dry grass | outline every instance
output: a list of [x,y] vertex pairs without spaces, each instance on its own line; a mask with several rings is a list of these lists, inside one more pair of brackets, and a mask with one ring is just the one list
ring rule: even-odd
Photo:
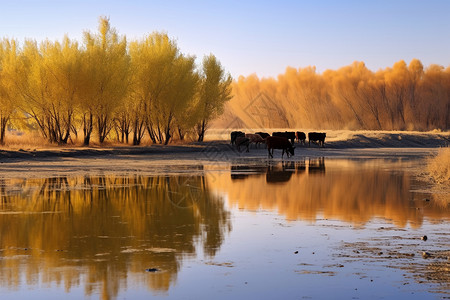
[[427,170],[432,178],[435,182],[441,184],[445,184],[450,183],[450,148],[449,147],[445,148],[441,148],[436,156],[428,160]]
[[[81,136],[71,138],[67,144],[61,145],[49,143],[47,139],[45,139],[37,132],[7,132],[5,139],[5,145],[0,145],[0,149],[9,150],[27,150],[55,148],[63,148],[84,147],[83,143],[83,139]],[[107,139],[103,144],[99,143],[96,135],[93,135],[89,147],[92,148],[124,147],[132,146],[132,136],[130,135],[129,143],[127,144],[121,143],[115,140],[111,140]],[[184,145],[197,140],[195,136],[188,136],[182,141],[176,138],[170,141],[170,145]],[[141,142],[141,146],[148,146],[153,144],[149,137],[145,136]]]
[[22,150],[27,150],[39,148],[45,148],[53,146],[44,139],[36,132],[8,132],[5,137],[5,145],[0,146],[2,149],[15,150],[24,149]]

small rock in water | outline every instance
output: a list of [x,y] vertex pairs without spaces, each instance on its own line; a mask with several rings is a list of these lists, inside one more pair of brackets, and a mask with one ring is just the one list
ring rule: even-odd
[[424,258],[428,258],[432,256],[429,252],[423,251],[422,254],[423,259]]
[[160,271],[156,268],[150,268],[146,269],[146,272],[155,272]]
[[421,240],[426,241],[428,239],[426,235],[425,235],[421,237]]
[[294,254],[298,254],[298,251],[295,251]]

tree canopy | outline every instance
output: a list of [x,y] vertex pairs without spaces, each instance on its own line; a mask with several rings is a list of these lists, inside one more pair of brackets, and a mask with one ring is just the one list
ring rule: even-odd
[[[419,59],[414,59],[408,64],[402,60],[396,63],[391,67],[374,72],[368,69],[363,62],[356,62],[336,70],[327,70],[321,74],[317,73],[314,67],[295,69],[290,67],[276,79],[260,79],[256,76],[242,77],[232,84],[233,92],[233,99],[227,106],[227,116],[237,117],[249,127],[275,127],[283,127],[315,129],[412,130],[431,130],[435,129],[448,130],[450,126],[450,67],[445,68],[438,65],[423,66]],[[277,114],[270,114],[270,118],[255,118],[253,113],[270,108]],[[262,96],[271,101],[261,101]]]
[[[89,146],[93,132],[97,134],[97,141],[102,144],[107,138],[128,143],[130,133],[133,133],[133,145],[139,145],[146,132],[154,143],[167,143],[177,134],[179,139],[183,139],[187,132],[196,135],[195,125],[216,115],[223,107],[223,102],[230,99],[217,92],[208,96],[208,114],[205,116],[205,96],[205,82],[208,82],[208,90],[213,90],[215,84],[217,90],[230,90],[231,78],[225,82],[218,80],[211,82],[211,72],[203,72],[195,63],[195,57],[183,54],[175,41],[165,33],[154,32],[139,40],[128,42],[125,36],[120,36],[115,28],[111,27],[109,19],[101,16],[97,32],[85,31],[82,44],[66,37],[61,41],[44,41],[38,44],[35,40],[26,40],[21,48],[15,40],[4,39],[0,44],[0,143],[4,143],[6,128],[15,124],[11,121],[15,115],[18,120],[26,120],[28,128],[40,130],[42,136],[52,143],[65,144],[82,131],[84,144]],[[219,66],[220,76],[225,78],[225,72],[215,57],[211,54],[207,59],[213,59],[215,65]]]

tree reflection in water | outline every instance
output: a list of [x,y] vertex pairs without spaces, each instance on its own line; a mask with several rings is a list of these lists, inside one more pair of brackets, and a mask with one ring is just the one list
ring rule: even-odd
[[[208,256],[214,256],[222,244],[226,233],[232,230],[229,215],[221,198],[211,193],[204,176],[161,176],[153,177],[130,175],[120,176],[56,177],[40,179],[5,180],[0,183],[1,192],[0,217],[1,278],[3,286],[17,288],[24,284],[21,279],[26,277],[26,284],[63,284],[68,292],[74,286],[84,285],[86,295],[99,292],[104,299],[116,298],[119,290],[127,285],[127,280],[139,281],[153,290],[166,291],[174,281],[184,257],[196,255],[196,245],[203,245],[203,252]],[[146,268],[158,268],[156,273],[145,273]]]
[[260,209],[276,210],[290,219],[304,219],[314,221],[318,218],[331,218],[350,222],[361,225],[376,217],[382,217],[390,220],[400,227],[410,224],[414,227],[420,226],[425,216],[439,219],[443,216],[448,216],[449,210],[439,206],[440,201],[424,202],[423,199],[431,196],[411,191],[414,181],[406,171],[402,171],[401,161],[374,161],[360,162],[348,160],[331,159],[326,161],[321,157],[288,161],[270,161],[252,166],[245,165],[245,176],[238,180],[234,180],[236,175],[242,175],[242,170],[238,172],[241,166],[231,166],[231,181],[226,174],[217,175],[212,187],[226,191],[229,201],[237,207],[253,210]]

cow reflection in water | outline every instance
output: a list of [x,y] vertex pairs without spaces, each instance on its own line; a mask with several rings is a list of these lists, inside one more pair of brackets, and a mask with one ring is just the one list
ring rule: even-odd
[[266,182],[269,183],[276,183],[287,182],[291,179],[292,175],[295,171],[295,164],[292,160],[287,162],[283,162],[279,164],[271,165],[268,167],[266,175]]
[[311,174],[325,174],[325,162],[324,157],[320,157],[320,158],[309,159],[308,168],[308,173]]
[[295,168],[297,172],[298,173],[300,174],[305,172],[306,170],[306,163],[305,159],[301,159],[303,160],[297,161],[295,163]]
[[231,179],[234,180],[245,179],[252,175],[264,175],[267,171],[267,166],[256,165],[233,165],[235,166],[231,166]]
[[[287,182],[291,179],[293,174],[301,175],[306,174],[312,175],[317,174],[325,174],[325,161],[324,157],[319,158],[310,158],[307,163],[305,159],[302,159],[298,161],[268,162],[267,164],[259,165],[231,165],[231,180],[243,180],[248,178],[251,176],[257,176],[266,175],[266,183],[278,183]],[[305,173],[307,169],[309,173]]]

